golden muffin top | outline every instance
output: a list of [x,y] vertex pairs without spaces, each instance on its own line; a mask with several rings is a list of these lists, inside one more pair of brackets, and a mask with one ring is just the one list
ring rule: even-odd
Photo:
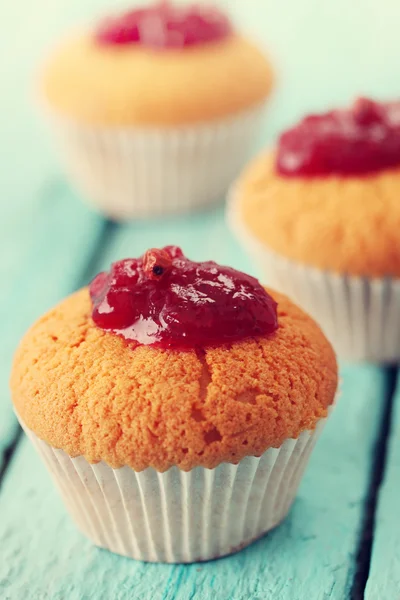
[[295,438],[304,430],[312,430],[333,402],[337,385],[337,366],[332,348],[314,321],[284,296],[268,290],[278,303],[279,328],[271,335],[193,351],[163,350],[147,346],[132,346],[120,337],[96,327],[91,318],[91,304],[87,287],[66,299],[40,319],[26,334],[16,353],[11,378],[12,397],[16,409],[24,424],[53,447],[62,449],[72,456],[84,455],[89,462],[105,461],[114,468],[127,465],[137,471],[152,467],[162,472],[174,465],[185,471],[197,466],[212,468],[223,462],[236,463],[246,456],[258,456],[271,447],[279,447],[287,438]]
[[322,177],[286,177],[277,173],[275,166],[275,152],[265,152],[254,160],[243,173],[235,190],[238,213],[248,231],[273,252],[294,261],[325,270],[352,275],[373,277],[400,276],[400,204],[398,199],[400,192],[400,168],[391,168],[375,172],[365,176],[352,176],[344,177],[333,175]]
[[115,126],[170,126],[199,123],[231,116],[261,104],[270,92],[273,78],[269,62],[257,47],[239,35],[233,34],[224,39],[187,48],[159,51],[136,44],[116,45],[101,45],[91,33],[78,35],[67,40],[55,50],[44,69],[42,81],[44,96],[53,109],[65,116],[92,125]]

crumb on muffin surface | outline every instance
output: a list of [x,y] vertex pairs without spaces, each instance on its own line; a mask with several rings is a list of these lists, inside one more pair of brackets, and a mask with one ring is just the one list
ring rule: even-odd
[[333,176],[309,178],[303,177],[286,178],[276,173],[274,153],[268,152],[260,155],[248,166],[238,182],[237,197],[240,214],[248,231],[271,250],[288,259],[320,269],[357,276],[378,277],[391,276],[400,277],[400,206],[398,199],[400,192],[400,169],[389,169],[360,177],[345,177]]
[[199,466],[213,468],[222,462],[236,463],[248,455],[260,455],[270,447],[278,447],[288,438],[296,438],[304,430],[313,429],[333,402],[337,384],[337,364],[332,348],[312,319],[283,296],[268,290],[278,302],[279,329],[271,336],[234,343],[229,346],[184,352],[161,350],[142,345],[132,349],[122,338],[97,328],[91,320],[91,307],[88,291],[84,288],[62,302],[39,320],[28,332],[17,350],[11,377],[11,388],[14,405],[22,421],[42,439],[72,456],[84,455],[89,462],[104,461],[115,468],[127,465],[138,471],[151,467],[162,472],[175,464],[184,471]]
[[167,126],[195,123],[228,117],[261,104],[271,90],[273,79],[271,66],[262,53],[252,44],[236,34],[222,41],[182,50],[154,51],[132,44],[121,47],[104,47],[95,42],[94,36],[85,34],[72,37],[61,44],[50,57],[43,71],[42,88],[45,98],[54,110],[67,117],[73,118],[91,125],[116,126],[120,125]]

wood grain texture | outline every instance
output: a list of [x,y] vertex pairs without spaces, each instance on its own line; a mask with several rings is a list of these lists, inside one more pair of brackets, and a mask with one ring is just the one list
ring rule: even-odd
[[153,247],[160,247],[170,244],[181,246],[187,256],[194,260],[214,260],[222,264],[230,265],[236,268],[257,275],[257,270],[235,240],[224,222],[224,208],[222,202],[218,207],[206,212],[200,212],[195,215],[160,219],[127,224],[121,226],[116,237],[106,250],[103,257],[103,268],[108,268],[113,260],[141,255],[147,249]]
[[368,475],[370,456],[378,423],[384,384],[383,373],[374,367],[343,368],[343,394],[317,446],[293,510],[284,524],[266,537],[234,556],[208,563],[189,566],[150,565],[128,560],[95,548],[78,533],[64,510],[49,477],[26,440],[11,467],[0,497],[0,545],[3,555],[0,565],[0,597],[15,600],[26,598],[79,600],[83,598],[109,598],[125,600],[226,600],[298,600],[345,599],[351,586],[356,545]]
[[19,23],[17,36],[12,27],[5,28],[0,44],[1,111],[0,116],[0,205],[1,209],[0,228],[0,304],[1,315],[0,382],[2,393],[0,400],[0,473],[2,468],[5,452],[15,437],[17,431],[9,400],[8,379],[13,351],[22,334],[35,318],[75,286],[79,275],[79,265],[85,262],[98,232],[102,227],[102,221],[82,205],[60,179],[56,159],[51,150],[45,128],[40,120],[35,81],[37,66],[53,36],[64,27],[67,19],[75,17],[79,5],[75,2],[75,10],[62,1],[49,4],[46,0],[39,0],[30,13],[24,2],[19,0],[2,8],[2,16],[10,23]]
[[57,301],[80,285],[80,276],[98,243],[103,227],[103,221],[85,208],[72,197],[64,186],[54,181],[36,195],[36,201],[13,229],[14,237],[5,241],[8,247],[4,248],[4,238],[0,239],[0,250],[2,258],[0,277],[0,308],[3,319],[1,330],[2,342],[0,350],[0,384],[5,393],[0,402],[0,470],[4,453],[16,435],[16,421],[9,401],[8,382],[13,353],[22,335],[35,319]]
[[390,436],[388,442],[388,449],[383,483],[380,489],[378,506],[376,515],[375,530],[370,569],[365,596],[366,600],[396,600],[400,598],[400,520],[399,516],[400,494],[400,386],[399,384],[394,401],[394,411]]

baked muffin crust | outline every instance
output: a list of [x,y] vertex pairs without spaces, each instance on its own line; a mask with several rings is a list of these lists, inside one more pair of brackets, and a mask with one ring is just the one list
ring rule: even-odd
[[44,70],[42,83],[44,95],[52,108],[64,115],[92,125],[115,126],[131,125],[142,126],[170,126],[195,123],[228,117],[261,104],[271,90],[273,78],[271,67],[264,55],[252,44],[238,35],[233,35],[221,41],[178,50],[157,51],[133,44],[122,46],[103,46],[97,43],[93,35],[85,34],[68,39],[55,50]]
[[11,388],[14,405],[24,424],[52,446],[63,449],[71,456],[84,455],[89,462],[104,461],[113,467],[128,465],[138,472],[150,466],[162,472],[175,465],[185,471],[197,466],[213,468],[222,462],[237,462],[247,455],[260,455],[270,447],[278,447],[288,438],[296,438],[304,430],[313,429],[318,420],[326,416],[328,407],[332,404],[337,386],[337,366],[332,348],[314,321],[282,295],[267,290],[278,302],[279,329],[266,338],[250,339],[227,346],[185,352],[157,349],[147,346],[130,347],[122,338],[97,328],[92,321],[88,289],[84,288],[68,298],[46,314],[27,332],[16,353],[11,379]]
[[314,267],[343,274],[373,277],[400,276],[400,205],[398,200],[400,193],[400,169],[389,169],[362,177],[345,177],[333,176],[309,178],[305,177],[284,177],[275,172],[275,153],[267,152],[262,154],[249,165],[239,180],[236,192],[240,215],[248,231],[271,250],[284,257]]

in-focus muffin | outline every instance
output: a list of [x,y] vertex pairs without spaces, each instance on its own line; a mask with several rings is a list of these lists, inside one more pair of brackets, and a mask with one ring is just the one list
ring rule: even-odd
[[78,527],[96,544],[124,555],[147,561],[186,562],[216,558],[240,549],[279,523],[290,508],[308,458],[334,399],[337,383],[337,366],[332,348],[315,323],[284,296],[264,289],[254,278],[214,262],[192,263],[174,246],[150,251],[141,258],[115,262],[109,273],[100,273],[90,286],[72,295],[39,320],[24,337],[15,357],[11,380],[13,403],[22,426],[52,472],[64,500]]
[[242,175],[232,191],[228,216],[233,229],[260,266],[268,284],[289,295],[316,318],[340,355],[346,358],[385,361],[397,361],[400,357],[400,205],[398,199],[400,192],[400,103],[379,104],[367,99],[358,99],[351,108],[308,117],[282,135],[275,151],[265,153],[252,162]]
[[259,127],[264,105],[272,86],[272,72],[269,62],[259,49],[237,32],[227,17],[214,7],[173,5],[169,2],[160,2],[107,19],[91,30],[68,38],[52,54],[43,72],[42,91],[72,180],[85,198],[106,214],[117,219],[178,212],[206,206],[222,199],[228,186],[246,160],[253,139]]

